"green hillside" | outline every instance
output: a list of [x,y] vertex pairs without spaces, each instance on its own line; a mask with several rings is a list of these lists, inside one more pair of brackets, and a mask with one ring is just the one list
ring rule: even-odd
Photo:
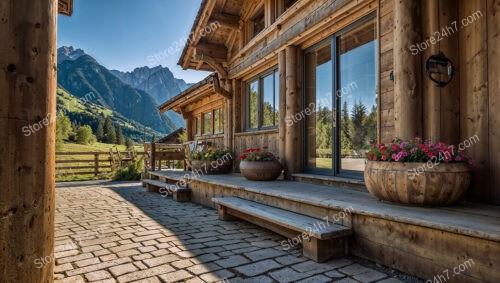
[[[99,105],[93,103],[93,99],[92,94],[79,98],[77,98],[59,85],[57,89],[57,103],[58,115],[64,114],[69,117],[73,124],[77,126],[82,125],[90,125],[95,134],[100,119],[103,119],[109,117],[116,126],[119,125],[122,127],[123,134],[126,138],[130,137],[134,142],[142,142],[144,138],[144,126],[136,121],[131,120],[116,112]],[[146,130],[146,139],[150,140],[153,135],[160,137],[165,135],[148,127]]]

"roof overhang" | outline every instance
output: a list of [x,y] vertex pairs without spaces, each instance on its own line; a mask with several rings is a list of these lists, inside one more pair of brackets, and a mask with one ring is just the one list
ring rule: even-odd
[[212,0],[203,0],[193,25],[186,44],[179,59],[178,64],[184,69],[191,69],[217,72],[220,79],[223,80],[227,78],[228,49],[225,41],[228,37],[228,34],[239,29],[241,25],[240,17],[235,13],[240,13],[232,9],[225,9],[226,1]]
[[61,14],[68,16],[71,16],[73,12],[73,0],[58,0],[58,13]]
[[184,108],[186,105],[191,104],[209,95],[213,94],[217,94],[225,98],[231,99],[232,95],[219,85],[219,79],[216,73],[212,73],[211,75],[180,93],[166,102],[157,107],[161,112],[165,112],[169,110],[172,110],[180,114],[185,115]]

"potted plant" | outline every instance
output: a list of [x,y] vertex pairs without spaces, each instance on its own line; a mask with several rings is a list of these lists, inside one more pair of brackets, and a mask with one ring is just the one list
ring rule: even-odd
[[190,154],[189,158],[191,162],[193,171],[201,172],[201,174],[226,174],[231,172],[232,168],[232,161],[233,157],[230,151],[226,149],[211,148],[201,151],[202,150],[195,151]]
[[470,182],[470,170],[468,165],[473,165],[474,161],[465,155],[462,149],[456,146],[452,146],[442,142],[435,144],[417,137],[410,141],[396,140],[388,144],[376,144],[365,154],[368,160],[364,172],[365,181],[368,191],[378,199],[410,205],[421,206],[435,206],[452,204],[466,192]]
[[243,151],[243,154],[238,158],[241,160],[240,165],[240,171],[244,177],[250,180],[264,181],[275,180],[280,176],[283,169],[278,157],[276,155],[269,151],[267,147],[263,147],[261,148],[254,148],[248,149]]

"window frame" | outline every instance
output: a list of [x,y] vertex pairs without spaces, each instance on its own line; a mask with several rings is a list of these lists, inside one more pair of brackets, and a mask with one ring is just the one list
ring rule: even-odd
[[[279,112],[279,75],[275,75],[275,73],[278,73],[278,65],[268,69],[249,79],[245,83],[245,108],[244,127],[246,132],[259,131],[273,129],[279,128],[279,117],[276,117],[276,112]],[[274,110],[273,117],[273,125],[269,126],[263,126],[263,109],[264,105],[263,101],[264,95],[263,86],[264,88],[263,79],[272,74],[273,80],[273,106]],[[255,82],[258,82],[257,107],[257,128],[250,128],[250,85]],[[278,78],[277,82],[275,78]],[[278,106],[278,109],[275,107]]]

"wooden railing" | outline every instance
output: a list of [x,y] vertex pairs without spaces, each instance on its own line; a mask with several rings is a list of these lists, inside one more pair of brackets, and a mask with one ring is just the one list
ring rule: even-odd
[[151,143],[144,143],[145,156],[144,160],[146,168],[151,171],[155,171],[156,169],[161,170],[163,166],[162,165],[162,161],[165,161],[165,167],[170,168],[175,167],[174,164],[175,161],[179,161],[183,162],[182,167],[185,168],[184,162],[185,158],[184,147],[180,144],[173,144]]
[[[111,158],[110,152],[106,152],[56,152],[56,178],[58,179],[66,176],[71,175],[98,176],[101,174],[109,173],[121,165],[119,163]],[[127,156],[130,154],[125,152],[124,151],[123,156]],[[135,155],[143,155],[143,152],[139,152]],[[116,155],[114,158],[117,159]]]

